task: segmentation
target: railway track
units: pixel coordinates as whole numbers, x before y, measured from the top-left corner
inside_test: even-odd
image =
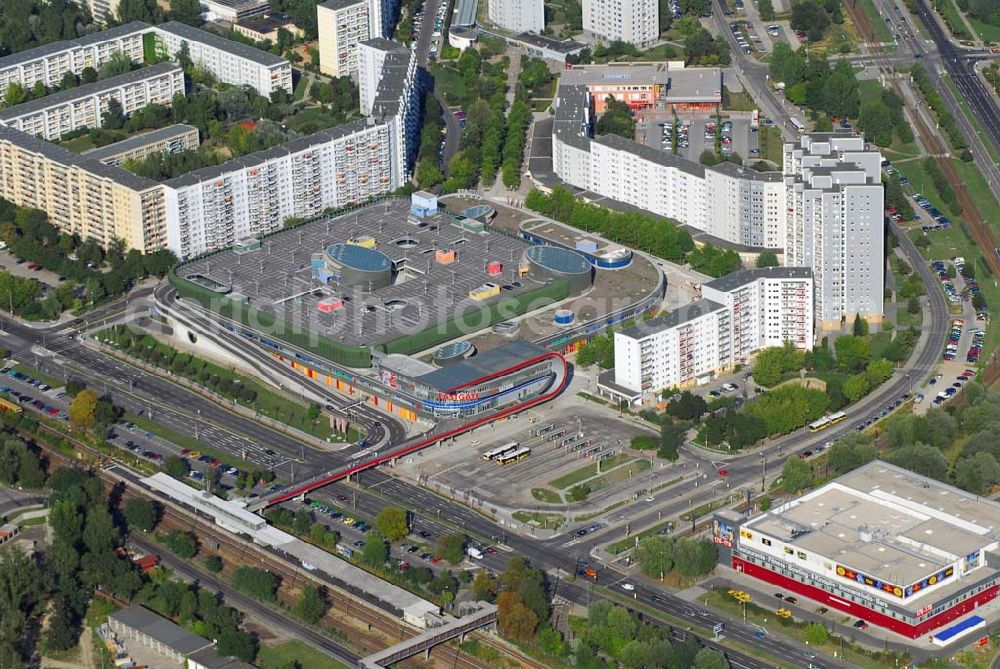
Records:
[[[360,600],[352,595],[261,548],[237,539],[208,520],[168,500],[161,498],[100,466],[109,462],[109,458],[83,443],[39,422],[39,429],[54,438],[68,442],[84,458],[75,458],[31,434],[18,430],[14,430],[22,439],[36,444],[47,456],[51,467],[91,465],[106,485],[114,487],[125,483],[122,499],[131,497],[152,498],[163,505],[163,527],[195,531],[205,552],[219,555],[226,566],[223,573],[228,575],[236,565],[259,563],[281,579],[278,595],[280,601],[287,606],[294,605],[298,588],[308,583],[324,586],[331,606],[326,619],[350,639],[351,648],[343,648],[345,653],[355,657],[376,651],[419,633],[397,618]],[[437,645],[430,654],[429,665],[453,669],[487,669],[490,665],[462,651],[452,643]],[[513,649],[488,633],[476,632],[471,635],[483,644],[511,658],[521,666],[533,669],[546,669],[547,665]],[[412,658],[398,665],[405,667],[427,667],[429,662]],[[323,635],[332,643],[343,644],[333,637]]]
[[[955,192],[963,210],[962,217],[968,231],[994,275],[1000,278],[1000,261],[995,252],[997,245],[991,230],[987,226],[977,206],[968,193],[950,157],[950,148],[943,142],[928,128],[918,110],[910,109],[915,130],[926,151],[932,159],[936,161]],[[856,3],[845,3],[869,48],[875,62],[905,105],[906,98],[902,85],[895,76],[895,68],[889,60],[884,48],[875,38],[871,24],[863,9]]]

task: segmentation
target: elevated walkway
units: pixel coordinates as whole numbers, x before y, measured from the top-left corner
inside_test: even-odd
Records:
[[[463,637],[467,633],[478,628],[494,624],[497,618],[497,606],[486,602],[475,602],[466,605],[474,608],[461,618],[457,619],[446,617],[441,620],[443,624],[429,629],[421,634],[401,642],[376,653],[361,659],[357,665],[362,669],[383,669],[421,652],[428,654],[433,647],[456,637]]]

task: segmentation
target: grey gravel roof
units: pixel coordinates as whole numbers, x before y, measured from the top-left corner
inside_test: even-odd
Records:
[[[768,268],[754,268],[733,272],[705,283],[704,286],[725,292],[730,291],[740,286],[748,284],[762,278],[811,279],[813,274],[810,267],[770,267]]]
[[[0,125],[0,140],[9,141],[29,151],[40,154],[57,163],[67,166],[78,166],[90,172],[115,181],[134,190],[141,191],[157,186],[157,182],[146,178],[140,177],[124,169],[103,163],[74,153],[62,147],[17,130]]]
[[[553,135],[562,142],[576,148],[589,151],[590,143],[589,129],[585,124],[589,110],[589,94],[586,85],[560,85],[557,92],[558,100],[555,112],[553,128]]]
[[[213,33],[195,28],[186,24],[174,21],[170,21],[165,23],[157,25],[156,29],[176,35],[181,38],[189,41],[202,43],[268,67],[290,63],[287,60],[243,43],[234,41]]]
[[[0,120],[9,120],[107,91],[129,83],[138,82],[174,71],[180,72],[181,68],[175,64],[167,62],[162,62],[156,64],[96,82],[57,92],[4,109],[0,111]]]
[[[451,364],[428,374],[416,378],[419,383],[447,392],[467,385],[486,377],[503,371],[549,352],[545,348],[523,339],[516,339],[506,344],[481,353],[471,358]]]
[[[135,135],[114,143],[81,154],[91,160],[102,160],[130,150],[186,134],[192,130],[197,131],[196,127],[185,124],[173,124],[166,127]]]
[[[136,21],[80,37],[72,40],[57,41],[28,49],[0,58],[0,70],[20,64],[30,62],[57,53],[71,49],[112,40],[135,32],[148,30],[152,27],[142,21]]]
[[[167,619],[140,605],[134,605],[127,608],[111,613],[108,617],[136,630],[154,639],[179,654],[187,656],[203,648],[211,646],[212,642],[189,632]]]
[[[640,339],[677,326],[723,308],[725,306],[710,300],[702,299],[695,302],[684,305],[662,316],[652,319],[643,321],[621,331],[622,335],[635,339]]]
[[[530,32],[523,32],[514,37],[514,40],[556,52],[568,54],[581,50],[587,46],[586,44],[572,40],[556,40]]]
[[[319,6],[336,11],[342,9],[360,4],[366,0],[328,0],[328,1],[320,4]]]
[[[259,164],[270,158],[291,154],[314,145],[347,136],[362,129],[368,125],[365,121],[356,121],[320,131],[311,135],[294,139],[269,149],[233,159],[218,165],[206,167],[165,181],[164,185],[174,188],[181,188],[216,178],[221,175]]]
[[[706,168],[708,170],[741,178],[745,180],[749,180],[765,182],[782,182],[785,176],[779,171],[760,172],[749,168],[740,166],[730,162],[725,161]]]
[[[605,135],[593,140],[594,142],[618,150],[627,151],[636,155],[643,159],[663,166],[676,168],[698,177],[704,177],[705,167],[699,163],[675,155],[669,152],[655,149],[646,145],[639,144],[616,135]]]
[[[402,50],[407,52],[409,51],[404,45],[389,39],[382,37],[376,37],[359,42],[359,44],[389,52]]]
[[[398,51],[394,50],[387,54],[382,69],[382,75],[376,90],[376,94],[373,104],[373,116],[390,116],[398,113],[401,96],[406,85],[409,74],[410,61],[414,57],[408,49],[399,45],[402,49]]]

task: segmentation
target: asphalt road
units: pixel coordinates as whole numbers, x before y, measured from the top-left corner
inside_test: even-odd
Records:
[[[443,158],[443,167],[447,165],[450,160],[458,150],[461,130],[458,120],[448,110],[446,102],[433,88],[433,80],[427,68],[429,60],[429,51],[433,37],[435,15],[441,3],[448,0],[426,0],[423,19],[416,43],[415,52],[418,67],[424,69],[424,77],[430,86],[429,93],[433,95],[440,105],[443,111],[443,118],[447,130]],[[442,35],[442,46],[445,42]]]

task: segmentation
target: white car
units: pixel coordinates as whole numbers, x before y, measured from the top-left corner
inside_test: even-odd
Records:
[[[635,590],[635,586],[633,584],[629,583],[623,583],[621,586],[623,590],[628,591],[630,592]]]

